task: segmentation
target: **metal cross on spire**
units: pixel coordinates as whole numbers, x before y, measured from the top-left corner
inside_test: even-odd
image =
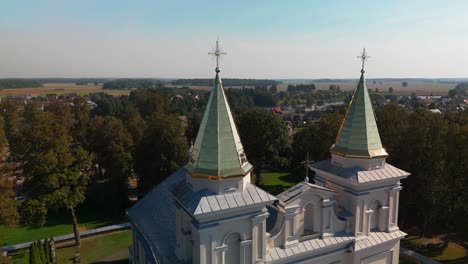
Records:
[[[309,164],[313,161],[311,160],[310,159],[309,152],[307,152],[306,159],[300,163],[305,165],[306,175],[304,181],[306,183],[310,182],[309,181],[309,176],[308,178],[309,172],[309,167],[308,169]]]
[[[356,57],[362,60],[362,66],[361,73],[362,73],[366,72],[364,70],[365,61],[369,58],[370,58],[372,57],[368,56],[365,50],[365,48],[363,48],[363,51],[360,56],[358,56]]]
[[[224,50],[219,45],[219,40],[216,41],[216,46],[213,51],[208,53],[210,55],[216,56],[216,70],[214,71],[218,72],[220,71],[219,68],[219,58],[223,56],[221,55],[226,55],[227,53],[222,51]]]

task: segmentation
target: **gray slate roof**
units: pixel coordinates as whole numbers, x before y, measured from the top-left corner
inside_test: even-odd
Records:
[[[309,257],[312,253],[317,254],[317,252],[322,250],[326,250],[326,248],[333,247],[341,245],[343,246],[355,240],[354,236],[342,232],[334,234],[336,235],[328,237],[322,239],[320,237],[302,241],[297,246],[285,249],[281,247],[270,248],[266,256],[267,263],[285,263],[285,259],[289,257]]]
[[[278,199],[283,202],[286,202],[293,198],[310,189],[316,189],[327,192],[334,193],[336,192],[332,190],[331,189],[314,184],[301,182],[291,187],[287,190],[277,195]]]
[[[390,233],[384,232],[370,232],[369,236],[366,237],[366,239],[360,240],[356,242],[354,250],[357,251],[361,250],[390,241],[394,240],[398,240],[401,239],[407,235],[407,234],[399,230]]]
[[[159,263],[179,263],[178,259],[175,255],[176,242],[175,211],[175,206],[176,198],[188,210],[195,215],[199,215],[223,210],[246,207],[255,204],[270,204],[277,198],[249,183],[243,192],[234,192],[221,195],[217,195],[207,189],[194,192],[186,185],[185,180],[186,172],[182,167],[157,186],[136,204],[127,211],[130,221],[140,232],[145,238],[150,245],[155,257]]]
[[[323,161],[317,162],[309,166],[313,171],[319,170],[327,172],[350,180],[356,182],[360,183],[364,183],[383,180],[394,178],[400,178],[409,176],[410,174],[387,163],[386,162],[385,166],[379,169],[369,170],[365,170],[361,168],[357,167],[349,168],[344,168],[336,165],[331,162],[331,158]]]
[[[158,263],[180,263],[178,259],[175,255],[176,241],[176,232],[175,221],[176,217],[175,212],[174,200],[168,189],[177,184],[181,181],[185,181],[185,171],[181,168],[170,176],[157,186],[142,199],[127,211],[130,221],[143,235],[149,244]]]
[[[354,250],[358,251],[387,242],[401,239],[408,234],[398,230],[390,233],[384,232],[372,232],[364,239],[356,241],[354,236],[352,234],[348,234],[344,232],[336,233],[332,236],[323,238],[323,239],[319,237],[302,241],[297,246],[285,249],[281,247],[270,248],[266,256],[267,263],[283,263],[288,260],[285,258],[293,257],[295,258],[308,257],[312,254],[316,254],[319,252],[325,251],[329,248],[339,246],[345,246],[354,241]]]
[[[194,192],[188,187],[184,180],[170,188],[170,191],[174,196],[186,209],[195,216],[223,210],[241,208],[256,204],[271,204],[277,198],[248,182],[247,185],[243,192],[234,192],[217,195],[213,192],[206,189]]]

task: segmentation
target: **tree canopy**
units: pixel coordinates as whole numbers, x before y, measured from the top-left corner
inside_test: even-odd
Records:
[[[181,166],[187,160],[188,150],[187,140],[183,136],[183,130],[179,122],[175,119],[165,114],[156,112],[147,121],[147,126],[139,143],[136,147],[134,156],[135,170],[139,178],[140,189],[144,192],[148,191]]]
[[[237,122],[239,134],[248,159],[254,167],[254,171],[256,175],[256,184],[261,186],[261,179],[260,170],[266,165],[274,165],[280,167],[287,167],[287,161],[286,154],[290,149],[289,141],[285,124],[279,117],[268,111],[256,108],[251,108],[241,112],[237,119]]]
[[[24,173],[26,178],[23,188],[29,198],[25,203],[23,213],[30,223],[36,225],[44,225],[48,209],[68,208],[75,207],[84,201],[87,182],[87,177],[81,173],[81,169],[90,165],[90,156],[81,146],[73,147],[70,135],[70,125],[63,121],[63,116],[50,112],[42,111],[32,106],[29,111],[25,110],[24,117],[25,122],[15,135],[15,140],[11,150],[22,160]]]

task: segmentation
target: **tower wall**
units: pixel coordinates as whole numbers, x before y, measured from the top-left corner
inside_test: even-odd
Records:
[[[317,184],[327,187],[336,191],[337,208],[343,208],[353,214],[352,223],[348,228],[347,232],[352,232],[356,237],[365,236],[371,231],[371,225],[373,218],[377,219],[376,230],[383,231],[387,231],[398,230],[397,221],[399,197],[399,191],[402,189],[398,180],[390,182],[381,182],[366,186],[360,186],[353,183],[349,183],[335,176],[321,174],[317,174],[315,179]]]
[[[375,158],[371,159],[367,158],[351,158],[339,155],[332,153],[332,163],[336,165],[344,168],[348,168],[359,167],[366,170],[378,169],[383,167],[384,165],[385,167],[385,159],[384,157],[380,158]]]
[[[218,179],[212,179],[204,177],[194,177],[187,173],[186,180],[188,185],[195,191],[206,189],[210,190],[218,194],[221,194],[229,192],[238,191],[243,191],[247,184],[250,183],[250,178],[251,176],[249,172],[244,176],[230,178]]]
[[[236,257],[236,263],[264,263],[266,252],[266,220],[268,213],[262,210],[244,214],[238,214],[238,216],[207,223],[197,223],[193,220],[186,224],[190,224],[191,228],[191,234],[181,238],[186,241],[179,244],[185,244],[189,243],[193,244],[192,251],[189,255],[193,256],[193,258],[185,258],[188,254],[179,259],[193,263],[214,264],[229,263],[229,259],[233,260],[232,252],[229,252],[230,248],[238,246],[239,251]],[[229,238],[237,235],[240,239],[237,245],[233,245]],[[230,258],[227,256],[231,254]]]

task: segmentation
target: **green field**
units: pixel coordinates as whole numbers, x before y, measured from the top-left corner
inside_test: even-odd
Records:
[[[427,238],[421,237],[414,235],[409,235],[401,242],[402,246],[409,249],[419,253],[425,256],[440,262],[445,263],[457,264],[468,263],[468,250],[462,246],[456,243],[452,242],[445,243],[437,238]]]
[[[91,238],[82,239],[80,251],[81,255],[81,263],[128,263],[128,248],[131,243],[131,231],[121,231],[115,233],[93,237]],[[57,259],[57,263],[72,263],[71,259],[74,255],[75,249],[73,245],[59,245],[56,253]],[[13,263],[18,264],[28,264],[29,255],[27,251],[23,251],[13,256]]]
[[[66,211],[59,211],[61,212],[53,213],[48,215],[48,221],[45,226],[38,228],[34,228],[27,226],[20,226],[11,228],[1,225],[0,226],[0,240],[2,243],[0,246],[11,245],[55,236],[60,235],[69,234],[73,232],[71,223],[71,219]],[[101,210],[86,208],[78,208],[76,211],[80,228],[81,231],[119,223],[128,221],[124,215],[117,215],[104,212]]]

